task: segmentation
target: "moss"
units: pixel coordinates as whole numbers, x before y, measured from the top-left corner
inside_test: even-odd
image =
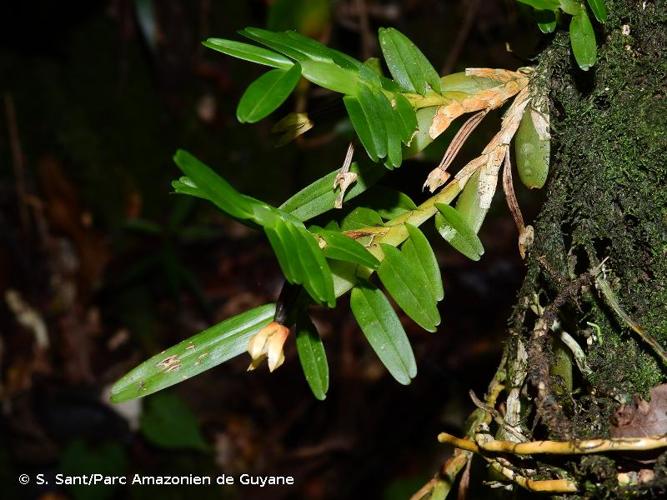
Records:
[[[524,315],[526,299],[538,293],[552,302],[567,283],[591,269],[605,258],[605,276],[623,310],[667,348],[667,170],[664,157],[667,146],[667,104],[665,97],[667,7],[665,2],[638,2],[630,0],[606,0],[610,13],[604,31],[597,34],[600,44],[598,65],[586,73],[574,69],[566,33],[558,34],[541,57],[537,75],[550,87],[552,127],[552,175],[547,187],[547,201],[535,225],[536,239],[529,258],[527,275],[511,325],[513,334],[530,336],[534,316]],[[559,309],[558,317],[585,350],[592,374],[578,379],[577,390],[558,401],[572,423],[574,437],[608,437],[611,416],[621,403],[636,394],[646,395],[650,388],[665,381],[667,373],[651,351],[610,309],[592,287]],[[580,498],[634,498],[657,491],[653,488],[619,489],[616,477],[618,457],[583,457],[566,467],[586,490]],[[532,436],[556,437],[557,430],[544,426]]]
[[[664,96],[666,17],[664,4],[647,3],[644,11],[640,2],[608,1],[610,14],[598,64],[589,74],[572,70],[566,35],[558,37],[539,63],[543,73],[551,76],[551,96],[553,104],[555,157],[553,178],[549,185],[546,204],[536,224],[536,242],[532,254],[544,256],[554,270],[565,279],[570,279],[607,257],[607,277],[621,305],[627,313],[667,347],[667,233],[665,224],[667,209],[667,173],[664,156],[667,146],[667,105]],[[596,342],[587,350],[593,373],[588,381],[599,395],[612,396],[645,392],[665,379],[665,373],[654,357],[629,329],[618,323],[612,312],[600,300],[591,300],[587,317],[571,318],[576,327],[583,330],[587,320],[602,326],[602,342]],[[546,275],[543,280],[533,280],[531,292],[545,286],[552,297],[557,288]],[[623,35],[622,24],[630,27],[630,35]],[[539,269],[541,264],[533,261],[532,266]]]

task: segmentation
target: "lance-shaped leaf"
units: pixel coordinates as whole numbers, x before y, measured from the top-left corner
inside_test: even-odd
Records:
[[[187,186],[188,194],[192,194],[192,188],[204,194],[206,198],[212,202],[225,212],[234,217],[244,220],[251,219],[253,211],[253,200],[239,193],[222,178],[215,173],[212,169],[184,150],[178,150],[174,157],[175,162],[191,181]],[[183,178],[177,187],[183,188]]]
[[[275,304],[268,304],[250,310],[221,322],[182,342],[152,357],[132,370],[114,384],[111,390],[111,400],[116,403],[143,397],[180,382],[218,365],[245,352],[250,338],[274,318]]]
[[[340,171],[336,170],[319,179],[298,192],[283,203],[279,208],[302,221],[306,221],[324,213],[334,208],[334,204],[337,194],[332,188],[335,178]],[[352,199],[365,191],[376,182],[387,171],[380,168],[375,168],[371,165],[357,164],[356,162],[351,164],[350,171],[357,174],[357,181],[345,192],[344,201]]]
[[[607,10],[605,0],[588,0],[588,4],[590,7],[596,19],[601,23],[606,22],[607,16]]]
[[[373,162],[377,162],[379,157],[372,129],[372,126],[361,105],[358,98],[351,96],[346,96],[343,100],[345,106],[352,125],[358,137],[369,157]]]
[[[381,244],[384,257],[377,272],[382,283],[386,289],[405,313],[423,328],[434,333],[440,322],[440,317],[436,305],[435,297],[431,292],[431,287],[427,281],[419,262],[409,258],[393,246]]]
[[[242,123],[254,123],[264,118],[277,109],[287,99],[298,83],[301,75],[301,66],[295,63],[289,70],[275,69],[266,73],[250,84],[242,96],[237,108],[237,120]]]
[[[404,144],[408,144],[410,141],[417,128],[417,122],[416,111],[405,97],[401,94],[396,94],[394,98],[394,111],[395,115],[398,120],[399,130],[401,140]]]
[[[369,88],[369,86],[363,84],[359,86],[357,98],[365,117],[366,123],[368,126],[371,140],[373,144],[373,151],[378,158],[384,158],[387,153],[387,132],[385,126],[383,104],[382,99],[387,100],[379,90]]]
[[[484,251],[483,246],[476,233],[467,223],[456,209],[448,205],[440,204],[435,204],[440,213],[436,215],[435,220],[437,230],[443,237],[447,241],[456,249],[464,255],[475,261],[479,260]]]
[[[325,256],[330,259],[338,260],[362,265],[374,269],[378,267],[379,261],[362,245],[355,240],[337,231],[329,230],[314,226],[309,229],[322,238],[325,243],[323,250]]]
[[[380,45],[386,62],[392,76],[404,90],[418,93],[423,95],[427,93],[430,87],[435,92],[441,92],[440,79],[436,71],[424,55],[405,35],[393,28],[380,28],[379,33]]]
[[[305,78],[322,87],[341,93],[351,95],[355,95],[358,79],[358,68],[354,67],[353,59],[316,42],[291,32],[278,33],[256,28],[247,28],[239,32],[244,36],[264,45],[300,63],[302,67],[302,73]],[[358,65],[363,64],[357,61]]]
[[[521,181],[527,188],[542,188],[546,181],[549,169],[550,153],[550,143],[548,115],[533,109],[529,106],[525,111],[515,137],[515,152],[517,169]]]
[[[416,131],[413,135],[404,149],[404,155],[406,158],[414,155],[423,150],[433,142],[433,139],[430,135],[429,131],[438,108],[436,107],[420,108],[416,113],[417,125]]]
[[[379,214],[375,211],[366,207],[357,207],[344,218],[341,224],[341,228],[345,231],[354,230],[372,226],[381,226],[383,222]]]
[[[444,296],[444,291],[441,273],[433,250],[426,237],[419,228],[410,224],[406,224],[409,236],[408,240],[404,243],[401,250],[406,259],[412,263],[412,267],[419,270],[427,284],[435,302],[442,300]]]
[[[332,308],[335,304],[335,299],[332,274],[323,253],[320,249],[315,239],[306,229],[291,222],[287,222],[277,218],[272,226],[265,226],[265,231],[278,260],[282,271],[288,281],[294,284],[302,284],[311,297],[319,303],[327,304]]]
[[[297,321],[296,326],[296,343],[298,356],[307,382],[316,398],[320,400],[325,400],[329,385],[329,369],[325,350],[321,339],[313,322],[304,311]]]
[[[572,50],[577,63],[582,70],[586,71],[592,67],[595,63],[597,58],[597,48],[595,34],[585,7],[582,4],[575,15],[571,19],[569,30]]]
[[[231,56],[247,61],[280,69],[287,70],[293,66],[294,62],[286,57],[273,51],[257,46],[230,40],[215,38],[210,38],[201,43],[206,47]]]
[[[417,368],[413,351],[407,336],[396,314],[388,300],[380,290],[369,285],[361,285],[352,289],[350,303],[352,311],[367,340],[381,361],[393,377],[400,383],[406,385],[416,376]]]

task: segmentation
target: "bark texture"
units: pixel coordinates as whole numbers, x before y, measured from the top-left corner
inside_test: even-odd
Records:
[[[539,76],[550,89],[552,132],[552,175],[548,183],[544,208],[534,225],[536,238],[528,259],[528,273],[511,321],[511,336],[506,348],[510,380],[513,370],[525,370],[522,403],[522,428],[530,439],[569,439],[607,437],[618,431],[620,407],[626,403],[626,412],[637,395],[648,400],[650,389],[664,383],[667,371],[659,356],[614,309],[612,301],[667,350],[667,167],[667,114],[665,76],[667,72],[667,11],[664,1],[606,0],[609,11],[608,21],[598,33],[599,61],[587,74],[575,69],[566,34],[557,36],[539,60]],[[656,454],[643,462],[622,454],[579,456],[556,461],[557,467],[571,474],[583,488],[579,498],[619,498],[657,495],[667,484],[667,455]],[[590,372],[579,368],[552,328],[554,321],[573,336],[584,352]],[[652,480],[629,486],[618,486],[618,472],[653,469]],[[612,300],[601,292],[591,272],[597,269],[610,288]],[[521,347],[529,354],[524,367],[519,359]],[[553,459],[539,465],[553,470]]]

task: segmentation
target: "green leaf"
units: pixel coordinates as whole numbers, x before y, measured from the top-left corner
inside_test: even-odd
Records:
[[[193,413],[183,400],[174,394],[166,393],[160,393],[149,398],[140,419],[140,429],[145,438],[153,444],[165,449],[191,449],[204,451],[209,449],[199,429],[198,423]]]
[[[315,237],[304,228],[290,224],[293,236],[297,243],[295,251],[293,255],[304,270],[300,280],[313,299],[322,304],[326,304],[330,307],[335,307],[336,299],[334,292],[332,275],[324,254],[319,247]]]
[[[295,64],[288,70],[275,69],[266,73],[250,84],[242,96],[237,108],[237,120],[242,123],[254,123],[264,118],[277,109],[287,99],[298,83],[301,75],[301,68],[299,64]]]
[[[350,303],[353,314],[369,343],[381,361],[395,379],[401,384],[408,385],[417,372],[416,362],[410,343],[398,317],[386,297],[380,290],[369,285],[352,288]]]
[[[597,57],[597,48],[595,34],[585,7],[581,6],[578,13],[571,18],[569,33],[570,31],[570,40],[574,56],[579,66],[583,71],[587,71],[595,64]]]
[[[559,0],[517,0],[521,3],[531,6],[535,9],[540,10],[554,10],[559,7]]]
[[[550,138],[542,132],[542,137],[538,132],[535,122],[536,118],[544,122],[544,119],[529,107],[525,111],[515,137],[515,152],[517,169],[521,182],[530,189],[536,188],[541,189],[544,185],[548,176],[550,157]]]
[[[240,31],[240,34],[269,47],[300,63],[302,67],[302,73],[305,78],[320,86],[344,94],[355,95],[358,79],[358,70],[363,64],[350,57],[294,32],[277,33],[257,28],[250,27]]]
[[[307,315],[303,313],[296,323],[296,343],[298,356],[307,382],[316,398],[320,400],[325,400],[329,385],[329,369],[325,350],[321,339],[315,326]]]
[[[378,89],[371,90],[367,85],[363,84],[359,86],[357,98],[365,117],[365,123],[368,127],[370,134],[370,138],[373,144],[372,151],[379,158],[384,158],[387,154],[387,131],[385,127],[384,101],[390,107],[388,102],[380,90]],[[353,126],[357,129],[356,125],[353,120]]]
[[[394,98],[395,103],[394,112],[398,120],[399,126],[399,132],[401,137],[401,141],[405,144],[409,143],[417,128],[417,119],[415,110],[406,98],[400,94],[396,94]]]
[[[439,76],[424,54],[404,35],[394,28],[380,28],[379,33],[380,45],[387,65],[392,76],[404,90],[425,95],[430,88],[437,93],[441,92],[441,85]]]
[[[376,148],[375,139],[371,126],[362,106],[358,98],[351,96],[345,96],[343,101],[353,127],[358,137],[365,149],[370,159],[374,162],[378,162],[378,152]]]
[[[419,266],[421,273],[428,284],[431,293],[435,301],[441,301],[444,297],[444,291],[440,269],[434,252],[426,237],[419,228],[410,224],[405,224],[408,231],[409,237],[402,247],[402,252],[408,261],[412,262],[411,266],[415,268]]]
[[[212,202],[222,210],[230,215],[239,219],[246,220],[252,218],[253,206],[252,198],[241,195],[233,187],[206,165],[186,151],[178,150],[174,157],[175,164],[189,177],[189,183],[182,178],[177,182],[176,189],[186,189],[187,194],[193,194],[200,197],[204,197]],[[194,193],[202,193],[203,196]]]
[[[210,38],[201,43],[206,47],[236,58],[263,65],[285,70],[289,70],[295,63],[282,55],[267,49],[244,43],[230,40],[215,38]]]
[[[559,5],[561,10],[568,14],[573,15],[577,15],[578,13],[583,7],[581,0],[559,0]]]
[[[605,23],[607,18],[607,10],[605,0],[587,0],[590,7],[596,19],[601,23]]]
[[[289,213],[300,220],[306,221],[324,213],[334,208],[334,204],[337,194],[332,188],[334,181],[339,170],[335,170],[304,188],[285,201],[279,208],[284,211]],[[349,201],[362,193],[375,183],[387,171],[380,168],[374,168],[370,165],[364,165],[353,162],[349,171],[357,174],[357,180],[345,194],[344,201]]]
[[[440,213],[436,215],[435,221],[437,230],[443,237],[447,241],[455,248],[464,255],[472,260],[478,261],[484,252],[483,246],[476,233],[467,223],[456,209],[448,205],[440,204],[435,204]],[[459,235],[459,239],[454,237]]]
[[[354,230],[372,226],[379,226],[383,225],[382,219],[378,213],[371,209],[366,207],[357,207],[344,218],[341,224],[341,228],[345,231]]]
[[[470,177],[456,203],[456,209],[467,225],[476,235],[481,227],[489,209],[480,207],[480,198],[479,181],[480,171],[478,170]]]
[[[467,94],[475,94],[480,92],[501,85],[498,81],[491,78],[486,78],[472,75],[468,75],[464,72],[458,72],[441,77],[441,83],[443,92],[459,92]]]
[[[111,390],[111,401],[117,403],[146,396],[187,379],[222,363],[245,352],[249,339],[274,318],[275,304],[267,304],[250,310],[221,322],[178,344],[152,357],[132,370],[114,384]]]
[[[429,284],[426,280],[419,262],[409,258],[393,246],[380,244],[385,256],[377,271],[379,278],[386,289],[405,313],[423,328],[434,333],[440,323],[440,317],[436,306],[435,297],[430,292]]]
[[[434,141],[430,136],[429,131],[438,107],[434,107],[422,108],[416,111],[417,127],[416,133],[414,133],[404,152],[404,156],[407,157],[413,156],[422,151]]]
[[[552,33],[555,31],[557,24],[557,14],[555,11],[543,10],[535,10],[535,17],[539,28],[541,32],[547,34]]]
[[[303,227],[277,218],[273,226],[266,226],[265,231],[278,260],[282,271],[288,281],[295,284],[301,284],[316,302],[326,304],[333,308],[335,300],[332,275],[323,253],[320,249],[314,237]]]
[[[288,282],[293,284],[300,283],[300,268],[296,267],[297,263],[291,258],[291,250],[295,245],[291,234],[286,224],[278,219],[273,226],[265,226],[264,230],[267,237],[279,263],[282,272]]]
[[[339,232],[320,228],[315,226],[309,229],[313,232],[321,237],[326,244],[323,250],[325,256],[330,259],[338,260],[362,265],[374,269],[378,268],[379,262],[365,247],[355,240]]]

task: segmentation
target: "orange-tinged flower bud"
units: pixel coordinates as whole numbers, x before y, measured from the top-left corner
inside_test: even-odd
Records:
[[[277,322],[272,322],[254,335],[249,341],[247,350],[252,359],[251,363],[248,368],[248,372],[256,369],[264,360],[268,358],[268,365],[271,372],[283,364],[285,358],[283,350],[284,344],[289,334],[289,329],[283,325]]]

